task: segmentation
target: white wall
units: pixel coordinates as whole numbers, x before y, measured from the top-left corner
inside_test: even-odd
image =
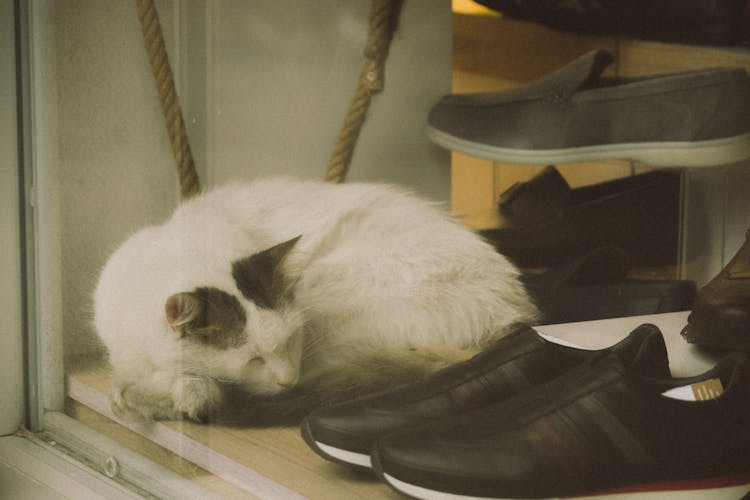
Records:
[[[229,1],[186,3],[189,13],[205,11],[208,39],[204,48],[194,42],[182,59],[190,70],[185,103],[192,120],[202,108],[208,110],[203,123],[193,124],[198,137],[207,129],[208,146],[204,152],[208,169],[207,181],[212,183],[249,175],[285,173],[314,178],[322,178],[358,78],[368,25],[369,1],[332,0],[311,2],[296,0]],[[349,180],[371,180],[397,182],[412,186],[430,197],[447,200],[449,196],[448,154],[428,142],[424,133],[427,111],[439,96],[450,90],[451,16],[449,1],[411,0],[406,3],[387,63],[385,92],[375,98],[353,158]],[[207,99],[204,104],[192,89],[199,84],[204,76]]]
[[[154,85],[146,57],[134,2],[115,0],[65,0],[58,2],[56,16],[59,165],[62,241],[63,320],[66,352],[73,353],[95,350],[100,346],[93,332],[90,297],[99,271],[107,256],[123,238],[144,224],[157,222],[165,217],[178,199],[172,161]],[[170,16],[170,3],[159,3],[167,20]]]
[[[726,166],[686,170],[683,189],[682,238],[682,277],[694,280],[701,286],[709,282],[732,258],[744,243],[746,231],[750,224],[750,162],[745,161]]]

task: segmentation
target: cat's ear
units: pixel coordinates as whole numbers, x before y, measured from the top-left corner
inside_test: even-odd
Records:
[[[165,313],[168,324],[179,338],[189,336],[204,343],[220,348],[237,347],[245,343],[247,339],[244,330],[246,322],[245,314],[240,303],[236,297],[216,288],[208,287],[200,287],[191,292],[183,292],[172,295],[165,301]]]
[[[170,296],[165,303],[165,312],[168,324],[180,337],[184,336],[189,328],[205,323],[206,313],[206,305],[199,295],[193,292],[181,292]]]
[[[232,275],[238,288],[246,299],[254,301],[260,307],[271,309],[278,303],[284,291],[284,278],[280,273],[281,264],[301,237],[301,235],[250,256],[233,262],[232,267]]]

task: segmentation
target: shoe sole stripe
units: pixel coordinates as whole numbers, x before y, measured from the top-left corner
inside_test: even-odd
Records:
[[[542,416],[529,423],[529,429],[533,431],[544,448],[547,455],[559,465],[567,476],[585,476],[592,473],[595,466],[590,460],[589,454],[580,445],[580,439],[573,438],[577,434],[575,426],[571,427],[567,421],[558,414],[553,417]]]
[[[514,392],[518,393],[518,392],[529,389],[534,386],[534,385],[519,368],[515,363],[507,363],[502,366],[502,374],[509,382],[514,389]]]
[[[493,498],[491,497],[478,497],[447,493],[429,489],[402,481],[392,476],[387,473],[383,472],[382,477],[391,487],[400,492],[418,499],[443,500],[469,500]]]
[[[598,400],[591,396],[582,398],[579,402],[583,410],[588,414],[588,418],[601,430],[608,439],[611,445],[618,449],[626,461],[632,465],[646,469],[651,468],[655,462],[653,458],[641,443],[615,415],[611,412]]]
[[[428,126],[427,136],[434,142],[450,150],[499,162],[526,164],[549,164],[607,160],[627,160],[643,162],[652,166],[665,167],[701,167],[731,164],[750,157],[750,132],[732,137],[701,141],[687,142],[652,142],[612,144],[541,150],[525,150],[499,147],[462,139]]]
[[[318,441],[313,435],[310,423],[307,419],[304,419],[300,426],[301,435],[306,444],[316,453],[327,460],[368,468],[372,468],[371,460],[369,455],[342,449]]]
[[[338,448],[317,441],[313,441],[320,451],[336,460],[345,462],[349,464],[356,465],[361,467],[372,468],[370,456],[369,454],[364,454]]]
[[[707,487],[699,489],[680,489],[680,483],[674,482],[672,490],[658,489],[664,486],[659,485],[653,490],[603,492],[575,497],[564,497],[569,500],[576,498],[591,500],[703,500],[707,498],[714,500],[737,500],[750,492],[750,483],[736,485],[713,487]],[[382,472],[383,479],[394,489],[417,499],[434,500],[518,500],[518,497],[476,496],[456,494],[438,491],[408,483],[394,477],[386,472]],[[647,489],[648,485],[641,487]]]

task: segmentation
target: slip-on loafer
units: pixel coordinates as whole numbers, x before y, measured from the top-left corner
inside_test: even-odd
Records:
[[[340,463],[370,468],[370,450],[378,438],[392,431],[452,416],[494,402],[500,401],[547,382],[583,362],[610,352],[627,364],[645,373],[664,375],[669,373],[668,362],[664,340],[658,328],[652,325],[643,325],[632,332],[624,340],[605,350],[585,350],[562,345],[548,340],[526,325],[519,325],[516,329],[471,359],[439,371],[416,383],[315,410],[301,422],[301,434],[307,444],[323,458]]]
[[[747,229],[744,243],[727,265],[707,284],[700,289],[688,319],[688,323],[681,333],[688,342],[706,347],[750,352],[750,229]]]
[[[743,14],[748,0],[599,0],[595,1],[567,0],[475,0],[476,2],[512,18],[542,23],[554,29],[606,36],[621,36],[693,44],[725,45],[738,43],[748,36]]]
[[[444,96],[430,111],[428,119],[428,135],[436,144],[469,155],[507,163],[534,164],[564,163],[610,159],[633,160],[660,167],[698,167],[733,163],[750,157],[750,80],[744,68],[711,68],[667,74],[632,77],[605,78],[602,73],[613,61],[613,56],[603,49],[582,56],[568,65],[533,83],[509,91]]]
[[[378,441],[371,458],[376,472],[395,489],[417,498],[551,498],[620,493],[654,493],[650,498],[664,498],[666,491],[709,490],[715,494],[710,498],[740,498],[750,487],[750,359],[736,352],[702,375],[683,379],[645,377],[625,367],[617,357],[607,356],[583,364],[546,385],[512,399],[444,421],[390,434]]]
[[[552,324],[691,310],[698,288],[693,280],[647,279],[627,278],[632,266],[627,253],[616,247],[600,247],[567,264],[552,268],[540,273],[523,273],[521,278],[530,296],[542,315],[541,324]]]
[[[572,189],[554,166],[550,166],[528,181],[514,184],[500,196],[498,207],[504,221],[503,227],[479,231],[481,235],[507,257],[520,267],[544,267],[564,265],[601,246],[615,246],[627,252],[634,265],[647,266],[676,265],[678,254],[680,191],[680,172],[676,170],[657,170]]]

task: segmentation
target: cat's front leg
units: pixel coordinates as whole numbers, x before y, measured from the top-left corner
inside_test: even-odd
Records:
[[[115,416],[126,421],[148,421],[156,419],[176,419],[181,416],[174,408],[173,398],[166,394],[160,394],[137,383],[114,382],[109,394],[110,408]]]
[[[115,382],[110,393],[110,405],[113,412],[117,417],[127,421],[176,420],[185,416],[196,421],[204,421],[219,404],[221,400],[221,391],[216,382],[209,378],[190,375],[180,375],[173,380],[170,385],[155,387],[152,378],[133,383]]]
[[[186,375],[183,375],[176,380],[172,387],[172,396],[174,403],[174,410],[182,414],[195,421],[204,421],[209,417],[210,413],[218,407],[221,402],[222,393],[220,388],[214,380],[206,377]]]

